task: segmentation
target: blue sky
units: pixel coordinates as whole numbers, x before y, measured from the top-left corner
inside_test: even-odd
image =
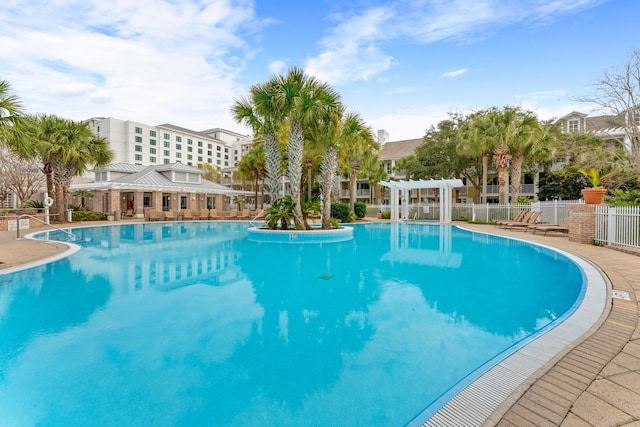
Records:
[[[170,123],[196,130],[220,127],[244,133],[251,132],[235,123],[228,112],[234,100],[254,85],[292,66],[304,67],[308,73],[332,84],[350,110],[358,111],[373,129],[387,129],[392,140],[422,137],[428,127],[447,117],[448,112],[467,112],[492,106],[520,105],[537,113],[541,119],[557,118],[574,110],[599,115],[591,105],[578,102],[574,98],[590,93],[603,72],[623,65],[634,49],[640,49],[640,2],[625,0],[318,0],[293,1],[277,0],[58,0],[5,0],[0,11],[0,78],[10,82],[30,113],[45,112],[79,120],[95,116],[115,117],[150,124]]]

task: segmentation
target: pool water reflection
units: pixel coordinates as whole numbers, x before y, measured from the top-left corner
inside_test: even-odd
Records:
[[[353,241],[325,244],[303,245],[249,242],[246,223],[204,222],[196,223],[140,224],[74,229],[84,248],[64,260],[3,276],[0,297],[0,418],[11,425],[245,425],[249,426],[346,425],[403,426],[437,398],[485,362],[561,316],[575,303],[583,287],[581,271],[574,263],[553,251],[521,242],[468,232],[451,226],[427,225],[371,224],[355,226]]]

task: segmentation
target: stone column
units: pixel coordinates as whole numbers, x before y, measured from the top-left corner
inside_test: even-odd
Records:
[[[570,204],[568,206],[570,222],[569,225],[569,241],[587,244],[593,244],[595,239],[595,213],[596,205],[588,204]]]
[[[140,191],[136,191],[134,194],[134,210],[137,216],[138,215],[142,215],[144,211],[144,192]]]

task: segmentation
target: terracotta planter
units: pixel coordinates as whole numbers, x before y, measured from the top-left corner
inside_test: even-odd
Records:
[[[604,197],[608,192],[608,190],[604,188],[586,188],[582,190],[582,194],[586,204],[601,204]]]

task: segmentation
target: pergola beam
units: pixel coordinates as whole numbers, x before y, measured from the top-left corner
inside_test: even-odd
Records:
[[[432,180],[383,181],[379,184],[389,188],[391,193],[390,198],[391,220],[395,221],[399,221],[400,191],[401,191],[405,203],[402,207],[402,214],[405,219],[408,215],[408,209],[409,191],[413,189],[422,189],[424,188],[439,189],[440,197],[440,208],[439,217],[440,223],[450,223],[452,219],[452,189],[465,186],[461,179],[446,179]]]

